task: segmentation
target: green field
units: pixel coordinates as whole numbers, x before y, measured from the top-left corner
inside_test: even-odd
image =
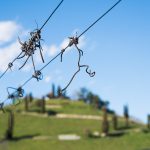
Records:
[[[32,106],[30,109],[30,113],[24,114],[21,113],[24,107],[24,104],[17,106],[15,116],[14,139],[10,141],[2,140],[4,139],[8,124],[8,113],[3,114],[2,112],[0,115],[0,140],[1,138],[0,146],[0,150],[35,150],[67,150],[65,149],[72,150],[131,150],[150,150],[150,132],[143,132],[143,125],[133,123],[131,124],[132,128],[123,131],[124,134],[120,136],[112,136],[95,138],[91,138],[86,136],[86,131],[89,130],[92,132],[96,131],[101,132],[101,121],[99,120],[84,119],[58,118],[54,116],[45,116],[40,113],[38,113],[33,117],[31,111],[40,109],[32,104]],[[56,107],[52,108],[47,107],[48,111],[52,110],[58,113],[73,114],[90,115],[94,115],[101,116],[102,112],[98,110],[93,109],[88,105],[81,102],[74,102],[58,100],[48,101],[46,106],[53,106],[55,105],[60,107]],[[62,141],[58,140],[58,136],[63,134],[75,134],[81,137],[81,139],[76,141]],[[119,122],[119,126],[122,127],[124,126],[124,121],[120,117]],[[110,133],[114,133],[113,129],[111,124],[110,126]],[[39,139],[35,138],[39,136]],[[111,118],[111,115],[108,116]]]

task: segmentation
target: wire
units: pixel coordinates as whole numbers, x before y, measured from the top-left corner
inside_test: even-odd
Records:
[[[30,83],[30,79],[31,81],[33,77],[30,77],[29,79],[24,82],[21,86],[22,87],[24,87],[29,81]]]
[[[1,74],[0,79],[4,76],[9,69],[9,67],[7,67],[7,69]]]
[[[59,53],[52,59],[45,65],[39,70],[41,71],[45,68],[53,61],[60,55],[63,53],[61,52]]]
[[[7,73],[7,71],[13,67],[13,63],[21,56],[22,52],[13,60],[13,61],[8,64],[8,66],[5,71],[1,74],[0,79]]]
[[[36,69],[33,57],[35,49],[36,51],[38,47],[40,52],[41,58],[44,64],[44,59],[42,53],[42,48],[40,42],[41,39],[42,41],[41,36],[41,31],[50,19],[54,14],[56,11],[60,6],[63,2],[65,0],[61,0],[61,1],[53,11],[41,27],[40,29],[36,28],[38,29],[36,29],[32,32],[30,32],[31,37],[28,42],[26,42],[22,43],[19,39],[19,42],[22,46],[22,51],[24,51],[25,55],[23,57],[27,55],[28,55],[28,57],[24,63],[19,69],[19,70],[23,68],[26,64],[29,58],[30,57],[31,57],[34,71],[35,75],[36,73]],[[38,25],[36,26],[38,27]]]
[[[8,66],[4,72],[0,75],[0,79],[6,74],[9,69],[11,69],[11,67],[12,67],[14,62],[18,59],[20,59],[24,57],[26,55],[21,56],[21,54],[24,52],[22,51],[13,61],[8,64]],[[63,2],[65,0],[61,0],[61,1],[50,15],[48,18],[41,27],[38,31],[41,31],[50,19],[54,14],[56,11],[60,6]],[[24,63],[19,69],[19,70],[22,69],[27,62],[29,58],[29,56]],[[44,61],[44,59],[42,55],[41,48],[40,50],[40,54],[42,58],[43,63]],[[34,65],[34,69],[35,71],[35,66],[33,61],[33,57],[32,56],[33,67]],[[20,44],[20,40],[19,38],[19,42]]]
[[[76,38],[75,40],[77,40],[84,34],[92,27],[101,19],[116,6],[123,0],[120,0],[116,3],[101,16],[93,23],[85,30],[77,37]],[[92,73],[88,71],[89,66],[87,65],[80,65],[79,62],[80,64],[80,59],[81,57],[80,52],[77,46],[77,44],[75,44],[75,45],[79,52],[79,56],[78,65],[79,69],[73,76],[68,84],[62,91],[64,91],[70,84],[74,78],[77,73],[79,72],[81,67],[86,67],[86,71],[90,76],[94,76],[95,72]],[[44,69],[53,61],[60,55],[61,55],[61,62],[62,60],[62,55],[67,48],[72,46],[74,44],[73,41],[69,41],[71,42],[59,53],[53,58],[45,65],[39,70],[40,74],[43,69]],[[51,17],[61,4],[62,4],[63,0],[62,0],[52,13],[40,29],[42,29]],[[32,80],[32,78],[36,78],[38,76],[36,75],[31,75],[33,76],[28,79],[28,81],[27,79],[21,87],[25,86],[26,84]],[[73,40],[75,39],[71,38],[69,39]]]
[[[92,24],[77,37],[79,38],[84,34],[91,28],[99,21],[106,15],[116,6],[123,0],[120,0],[117,2],[109,9],[102,15]]]
[[[88,73],[90,77],[93,77],[95,74],[95,72],[90,72],[92,71],[87,69],[89,69],[89,66],[87,65],[80,65],[80,61],[82,54],[83,56],[83,51],[78,48],[77,46],[79,38],[82,36],[90,29],[99,21],[107,14],[116,6],[123,0],[120,0],[118,1],[109,9],[94,22],[85,30],[77,37],[71,37],[70,40],[70,44],[69,42],[68,47],[71,47],[72,45],[76,45],[75,46],[77,49],[79,53],[78,65],[78,69],[73,75],[71,79],[67,85],[64,89],[61,90],[64,91],[69,87],[69,86],[75,77],[80,71],[81,66],[82,67],[86,67],[86,73]],[[62,57],[63,53],[61,55],[61,60],[62,62]],[[64,49],[63,52],[65,51]]]
[[[17,96],[23,96],[22,92],[23,92],[25,91],[21,88],[23,87],[28,83],[34,78],[35,78],[39,81],[41,78],[39,77],[43,74],[40,72],[44,69],[53,61],[60,55],[61,55],[61,62],[62,60],[62,56],[65,51],[67,48],[73,46],[71,45],[75,45],[79,53],[78,66],[78,70],[76,71],[67,85],[62,91],[66,90],[73,80],[77,74],[80,70],[81,67],[86,67],[86,71],[89,75],[89,76],[93,77],[95,74],[95,72],[91,72],[91,69],[89,72],[89,66],[87,65],[80,65],[80,61],[82,54],[83,56],[83,51],[81,50],[77,47],[78,41],[79,38],[83,35],[99,21],[107,14],[116,6],[123,0],[120,0],[117,2],[109,9],[102,15],[93,23],[77,37],[75,38],[70,38],[71,40],[66,48],[62,49],[60,53],[59,53],[53,58],[45,65],[39,70],[35,72],[35,74],[23,83],[18,89],[10,87],[8,87],[17,90],[11,94],[13,96],[16,92],[17,94]],[[48,18],[40,29],[41,31],[42,29],[46,24],[52,16],[62,3],[65,0],[62,0],[52,13]],[[8,99],[4,100],[1,104],[0,102],[0,110],[1,108],[4,112],[3,107],[3,105],[6,100],[9,100]],[[7,71],[7,70],[1,75],[2,77]],[[16,59],[20,57],[18,56],[19,57],[15,58],[13,62],[11,63],[13,63]],[[8,67],[7,69],[9,69]],[[9,92],[8,93],[9,95]],[[20,94],[22,95],[19,95]]]
[[[63,2],[65,0],[62,0],[54,10],[45,22],[39,30],[42,30],[43,28],[47,23],[53,15]]]
[[[15,96],[16,92],[18,95],[16,96],[21,96],[18,93],[21,91],[17,90],[20,88],[22,89],[22,87],[23,87],[29,82],[33,79],[31,78],[36,78],[38,80],[42,79],[41,72],[45,67],[46,67],[62,53],[62,52],[60,53],[50,61],[43,67],[38,71],[35,71],[35,67],[33,59],[33,54],[32,56],[32,60],[34,68],[34,70],[35,74],[23,83],[18,89],[14,88],[13,87],[9,87],[7,88],[8,94],[8,98],[5,100],[1,103],[0,104],[0,110],[1,108],[3,112],[5,112],[3,108],[4,102],[10,98],[15,98]],[[20,59],[24,57],[26,55],[21,56],[21,55],[23,52],[23,51],[10,63],[9,63],[7,68],[4,72],[0,77],[0,79],[4,76],[9,69],[11,69],[11,66],[12,68],[14,62],[18,59]],[[61,0],[61,1],[54,10],[45,22],[38,31],[38,32],[42,30],[47,23],[54,14],[56,11],[60,6],[63,2],[65,0]],[[14,92],[11,94],[10,95],[8,89],[10,88],[16,91]],[[40,46],[40,54],[42,58],[43,63],[44,62],[44,58],[43,58],[41,50],[43,49]],[[19,69],[20,69],[24,66],[29,58],[30,57],[28,57],[23,65],[23,66],[20,67]],[[22,97],[22,94],[21,95]]]

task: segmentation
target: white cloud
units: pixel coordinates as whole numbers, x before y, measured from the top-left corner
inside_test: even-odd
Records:
[[[45,82],[48,83],[51,81],[51,76],[46,76],[45,78]]]
[[[27,30],[24,30],[20,25],[13,21],[3,21],[1,22],[0,23],[0,46],[1,44],[0,53],[0,71],[5,71],[8,65],[8,63],[13,61],[15,57],[20,54],[21,50],[20,47],[21,47],[19,43],[17,38],[18,34],[22,36],[24,36],[27,32]],[[19,62],[15,62],[13,68],[14,69],[17,65],[17,67],[21,65]],[[29,65],[28,67],[27,66],[25,70],[29,70]],[[8,42],[10,43],[7,43]]]
[[[69,41],[68,39],[64,39],[62,43],[59,45],[53,44],[50,46],[45,46],[45,47],[44,51],[45,49],[48,55],[53,57],[54,56],[59,52],[65,47],[68,45]]]
[[[69,41],[69,39],[67,38],[63,40],[59,47],[60,49],[64,49],[67,45],[68,47]]]
[[[83,37],[80,37],[78,46],[81,50],[84,46],[85,48],[86,42],[85,36],[81,36]]]
[[[65,38],[61,43],[60,45],[56,45],[54,44],[49,47],[49,49],[47,46],[48,55],[50,56],[54,56],[63,49],[67,47],[69,43],[69,38]],[[86,41],[84,36],[82,36],[79,40],[78,48],[79,47],[81,49],[86,45]],[[71,46],[73,47],[68,47],[66,51],[66,52],[71,50],[75,47]]]
[[[18,34],[18,32],[21,28],[21,26],[12,21],[2,21],[4,22],[0,22],[0,45],[4,44],[3,43],[11,41],[14,37],[14,35],[15,37],[17,32]]]
[[[21,51],[20,47],[21,47],[17,39],[17,36],[20,35],[24,39],[27,34],[28,30],[26,30],[21,26],[15,22],[13,21],[3,21],[1,22],[0,23],[0,46],[1,44],[0,51],[0,71],[3,72],[7,67],[8,63],[12,61]],[[69,40],[70,39],[66,38],[58,45],[54,44],[50,45],[42,45],[43,49],[43,57],[49,56],[53,57],[69,44]],[[34,55],[34,58],[36,66],[37,66],[42,63],[40,52],[39,53],[38,49]],[[32,64],[30,60],[29,60],[25,66],[23,67],[22,71],[28,72],[29,71],[32,69]],[[79,39],[79,48],[82,48],[86,44],[84,36]],[[14,68],[18,68],[21,66],[25,59],[21,59],[23,60],[16,61],[14,64],[13,70]],[[66,52],[70,51],[74,46],[70,47],[69,47]],[[7,43],[8,42],[10,43]]]
[[[5,48],[0,48],[0,71],[4,71],[6,68],[9,62],[11,62],[20,52],[20,46],[17,41],[13,43],[8,46],[4,47]]]
[[[57,46],[53,44],[54,45],[51,45],[48,49],[48,55],[50,56],[54,56],[58,51],[58,47]]]

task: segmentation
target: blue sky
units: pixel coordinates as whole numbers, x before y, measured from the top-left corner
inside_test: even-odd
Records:
[[[150,4],[150,0],[122,0],[122,2],[81,38],[79,42],[84,54],[82,58],[82,64],[88,64],[92,70],[96,71],[96,77],[90,78],[85,72],[83,68],[79,74],[78,74],[66,92],[71,96],[74,96],[77,91],[82,87],[87,87],[95,93],[99,95],[102,99],[110,101],[110,107],[116,110],[117,114],[122,114],[123,110],[123,105],[128,104],[130,109],[130,114],[135,117],[144,121],[146,121],[147,114],[150,113],[150,68],[149,70],[150,62],[149,58],[150,54],[149,48],[150,22],[149,18],[150,10],[149,8]],[[13,57],[19,53],[19,48],[17,40],[18,34],[22,40],[28,39],[28,32],[36,28],[35,19],[40,27],[59,2],[59,0],[52,1],[46,0],[42,1],[28,0],[24,1],[14,0],[1,0],[0,11],[1,9],[0,22],[0,32],[4,31],[4,33],[0,35],[0,70],[2,71],[5,67],[7,61],[11,61]],[[79,34],[84,30],[103,13],[117,1],[113,0],[106,0],[94,1],[90,0],[84,1],[78,0],[74,1],[68,0],[64,0],[64,2],[43,30],[42,35],[44,41],[43,43],[46,62],[59,52],[62,47],[67,43],[66,37],[75,35],[75,30]],[[40,97],[50,91],[52,82],[63,87],[67,84],[77,68],[77,51],[73,49],[67,51],[63,58],[63,63],[61,63],[59,58],[43,71],[44,79],[38,83],[34,80],[24,87],[26,92],[32,91],[34,95]],[[2,101],[7,96],[6,87],[11,86],[16,87],[30,77],[33,71],[30,62],[29,63],[27,68],[21,71],[16,70],[22,62],[14,64],[13,72],[9,72],[0,82],[1,94]],[[44,66],[38,56],[38,51],[37,53],[37,68]]]

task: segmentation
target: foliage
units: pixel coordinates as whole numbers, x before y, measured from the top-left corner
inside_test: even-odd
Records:
[[[108,108],[109,104],[109,101],[105,101],[101,99],[98,95],[93,93],[94,92],[87,90],[89,89],[83,88],[82,87],[78,93],[77,92],[78,99],[84,101],[84,102],[89,104],[95,108],[98,109],[102,109],[105,105],[107,108],[107,112],[111,113],[112,115],[114,112],[114,111]]]
[[[124,108],[124,116],[125,118],[129,118],[129,110],[127,105],[125,105]]]
[[[127,105],[125,105],[124,108],[124,114],[125,122],[125,126],[128,127],[129,125],[129,109]]]

